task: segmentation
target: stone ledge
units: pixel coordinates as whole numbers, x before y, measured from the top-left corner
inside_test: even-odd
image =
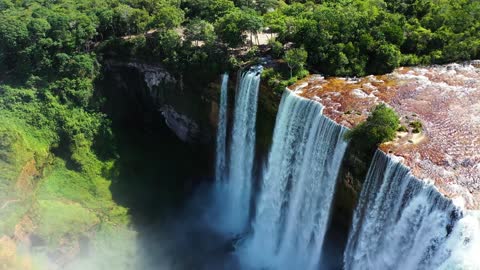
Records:
[[[422,123],[421,133],[414,133],[412,128],[407,128],[407,132],[398,132],[397,137],[393,142],[382,144],[381,149],[385,152],[402,158],[402,162],[409,167],[417,178],[433,183],[441,193],[469,209],[480,209],[480,68],[473,62],[462,64],[452,64],[441,66],[406,68],[400,68],[389,74],[377,76],[370,76],[359,78],[327,78],[317,75],[309,76],[289,88],[297,94],[320,102],[325,106],[324,113],[338,123],[351,128],[365,120],[373,107],[377,104],[383,102],[394,108],[401,118],[402,124],[406,126],[417,120]]]

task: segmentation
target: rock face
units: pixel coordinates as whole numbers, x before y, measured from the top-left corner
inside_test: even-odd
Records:
[[[171,106],[167,105],[161,107],[160,110],[165,119],[167,125],[182,141],[192,143],[198,140],[201,141],[208,141],[209,138],[202,133],[198,124],[187,116],[179,113]]]
[[[208,83],[201,83],[195,84],[195,78],[194,74],[188,74],[192,76],[185,76],[181,75],[176,77],[161,65],[156,65],[134,62],[128,62],[108,61],[106,67],[106,72],[110,72],[116,78],[114,83],[125,91],[136,91],[133,93],[125,93],[131,97],[131,103],[127,106],[136,106],[140,109],[149,108],[156,111],[164,117],[166,125],[175,133],[180,140],[189,143],[211,143],[215,130],[216,122],[210,119],[217,107],[216,102],[217,96],[211,92],[219,91]]]
[[[145,64],[132,62],[127,64],[128,67],[132,67],[138,70],[143,73],[145,83],[150,91],[153,91],[154,87],[155,87],[171,83],[175,84],[176,80],[168,71],[161,66],[156,66]]]
[[[324,113],[337,122],[348,127],[353,127],[367,118],[370,110],[377,104],[383,102],[394,108],[401,117],[401,121],[405,128],[403,132],[399,132],[396,140],[381,146],[382,150],[402,158],[405,165],[409,166],[416,177],[433,182],[441,193],[470,209],[480,209],[480,116],[480,67],[473,63],[413,68],[399,68],[390,74],[379,76],[370,76],[357,79],[339,78],[324,78],[317,75],[311,76],[291,87],[291,89],[302,96],[321,102],[325,107]]]

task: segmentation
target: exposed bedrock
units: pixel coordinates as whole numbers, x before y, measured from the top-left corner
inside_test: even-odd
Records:
[[[414,175],[418,178],[434,184],[440,193],[469,209],[478,209],[480,200],[480,124],[478,116],[480,112],[479,100],[480,94],[480,70],[476,61],[470,63],[423,67],[400,68],[389,74],[378,76],[370,76],[359,78],[324,78],[320,76],[311,76],[291,87],[299,95],[318,101],[325,106],[325,114],[339,123],[348,127],[353,127],[367,118],[371,109],[377,104],[384,103],[393,108],[399,115],[402,126],[393,142],[382,144],[381,149],[385,152],[401,157],[402,163],[409,167]],[[370,161],[347,154],[342,180],[344,184],[340,195],[346,195],[354,190],[359,190]]]
[[[196,74],[175,74],[169,71],[161,65],[148,64],[131,61],[120,62],[111,60],[105,66],[105,72],[116,81],[111,83],[117,85],[120,91],[128,92],[123,94],[129,97],[124,106],[133,106],[142,111],[145,107],[163,116],[165,123],[176,135],[179,139],[186,143],[203,144],[213,143],[218,106],[215,88],[218,78],[201,78]],[[146,115],[147,122],[149,115]]]

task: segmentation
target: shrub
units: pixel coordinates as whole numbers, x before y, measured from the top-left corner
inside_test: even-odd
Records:
[[[411,127],[412,127],[412,132],[415,133],[420,133],[423,127],[422,123],[420,121],[416,120],[412,122],[408,125]]]
[[[408,132],[408,130],[406,126],[402,125],[396,130],[399,132]]]
[[[258,56],[259,52],[259,50],[258,46],[254,46],[250,48],[247,52],[246,56],[248,59],[252,59]]]
[[[264,69],[261,75],[262,77],[262,79],[266,79],[267,80],[275,76],[276,76],[277,72],[272,68],[267,68],[265,69]]]
[[[294,48],[285,52],[284,59],[288,66],[290,70],[290,78],[291,78],[301,70],[303,70],[303,68],[308,58],[308,52],[303,48]]]
[[[345,138],[351,140],[353,145],[359,150],[364,152],[368,152],[372,151],[382,143],[393,140],[400,123],[398,116],[395,111],[384,104],[376,105],[376,107],[366,121],[346,133]]]
[[[309,75],[310,74],[308,70],[307,69],[303,69],[301,70],[297,73],[297,77],[300,79],[302,79]]]
[[[271,49],[271,53],[273,57],[278,58],[279,58],[284,54],[283,45],[282,43],[273,39],[271,39],[270,41],[269,39],[268,45]]]

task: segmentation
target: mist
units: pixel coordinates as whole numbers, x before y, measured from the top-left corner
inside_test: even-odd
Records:
[[[235,236],[226,236],[219,232],[214,204],[216,203],[214,188],[209,184],[204,184],[198,188],[191,198],[181,208],[167,216],[159,216],[156,221],[149,224],[139,225],[133,225],[129,228],[116,227],[98,228],[92,240],[80,241],[80,254],[76,256],[67,262],[55,261],[55,254],[48,253],[45,249],[18,247],[20,257],[24,259],[23,269],[48,270],[57,270],[61,269],[70,270],[130,270],[135,269],[158,270],[206,269],[210,270],[233,269],[240,269],[238,260],[234,254]]]

